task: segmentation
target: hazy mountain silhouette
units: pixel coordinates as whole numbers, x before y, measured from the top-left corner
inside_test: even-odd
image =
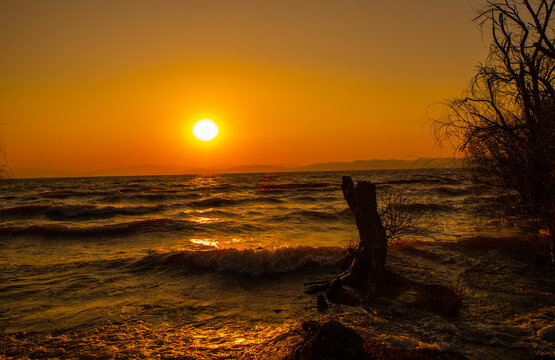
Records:
[[[20,178],[63,177],[115,176],[167,175],[192,174],[246,173],[282,172],[325,171],[374,170],[430,168],[450,168],[459,166],[457,160],[450,158],[420,158],[413,160],[397,160],[393,159],[387,160],[360,160],[349,162],[336,162],[318,163],[302,166],[279,166],[259,164],[223,167],[194,168],[177,165],[138,165],[90,171],[69,171],[31,168],[27,169],[14,169],[15,177]]]
[[[337,162],[317,163],[299,167],[296,168],[295,171],[336,171],[359,170],[379,170],[396,169],[433,168],[446,168],[457,167],[457,161],[451,158],[420,158],[413,160],[398,160],[394,159],[386,160],[381,160],[377,159],[373,160],[358,160],[351,162]]]

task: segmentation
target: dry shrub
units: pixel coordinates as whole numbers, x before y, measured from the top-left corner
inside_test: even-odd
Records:
[[[534,252],[538,255],[548,256],[550,251],[550,244],[551,240],[547,234],[542,233],[535,236],[526,235],[524,236],[502,237],[498,237],[478,236],[466,238],[459,240],[457,244],[462,247],[473,250],[483,250],[501,247],[508,250]]]
[[[380,343],[369,341],[365,343],[365,348],[371,359],[376,360],[400,360],[404,359],[413,360],[461,360],[466,358],[461,355],[441,352],[433,349],[424,349],[402,350],[393,348],[384,343]]]
[[[434,205],[430,198],[423,203],[416,203],[416,200],[428,197],[427,192],[405,186],[396,188],[382,188],[378,195],[378,213],[385,231],[388,244],[393,244],[417,237],[424,238],[431,238],[434,231],[440,224],[439,217],[433,214],[432,210]]]
[[[10,169],[9,170],[8,162],[6,158],[6,149],[4,144],[0,141],[0,179],[7,178],[11,178],[14,176],[13,175]]]
[[[399,360],[403,359],[416,360],[463,360],[467,358],[459,354],[445,352],[441,352],[435,349],[419,348],[409,350],[394,348],[385,343],[373,341],[371,339],[357,335],[357,336],[363,343],[363,354],[358,354],[357,359],[362,360],[368,359],[375,360]],[[338,357],[330,353],[319,353],[310,350],[315,344],[317,335],[322,324],[313,320],[302,323],[302,330],[300,333],[303,337],[283,359],[286,360],[316,360],[346,358],[353,358],[348,356],[349,350],[353,344],[347,339],[326,339],[325,342],[337,342],[338,349],[345,345],[345,352],[342,357]],[[352,328],[349,331],[355,332]]]
[[[390,241],[388,245],[388,250],[395,251],[409,251],[422,244],[429,243],[429,241],[414,239],[413,240],[395,241]]]
[[[546,233],[539,233],[534,236],[526,236],[528,243],[534,248],[536,255],[546,256],[550,256],[552,242],[551,244],[550,234]]]
[[[476,250],[482,250],[499,247],[512,247],[527,248],[529,247],[524,237],[500,237],[478,236],[473,237],[465,238],[458,241],[458,245],[469,249]]]
[[[418,297],[416,301],[416,304],[423,309],[431,313],[446,317],[453,317],[457,316],[462,305],[462,296],[463,290],[461,286],[454,287],[443,284],[420,284],[418,291]]]

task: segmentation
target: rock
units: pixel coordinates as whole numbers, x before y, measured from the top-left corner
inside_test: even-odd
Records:
[[[551,325],[544,327],[537,332],[537,336],[546,341],[554,343],[555,341],[555,325]]]
[[[361,304],[361,299],[359,295],[356,291],[351,288],[347,286],[342,286],[341,279],[338,277],[331,282],[326,292],[326,297],[330,302],[353,306],[357,306]]]
[[[324,295],[323,294],[319,294],[317,297],[317,308],[319,312],[324,312],[328,309],[328,305]]]
[[[326,292],[326,295],[328,299],[332,302],[338,302],[337,300],[342,290],[342,286],[340,278],[338,277],[331,282]]]
[[[322,324],[313,337],[309,339],[295,351],[294,359],[299,360],[310,360],[314,359],[325,360],[356,360],[366,358],[363,339],[355,330],[344,326],[341,322],[331,320]]]
[[[313,336],[320,327],[321,323],[318,322],[313,320],[307,320],[309,321],[304,321],[301,326],[304,331],[305,331],[306,335],[305,337],[309,337]]]

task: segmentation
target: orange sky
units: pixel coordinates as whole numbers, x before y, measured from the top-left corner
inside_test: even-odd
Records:
[[[464,0],[332,1],[328,0],[292,1],[227,0],[173,1],[39,1],[5,0],[0,3],[0,139],[4,142],[11,167],[69,170],[89,170],[142,164],[177,165],[196,167],[254,164],[305,164],[317,162],[438,156],[446,154],[433,153],[426,106],[460,94],[473,74],[475,64],[484,60],[488,49],[477,26],[470,21],[484,1]],[[210,143],[202,143],[191,136],[193,121],[209,117],[220,125],[220,136]]]

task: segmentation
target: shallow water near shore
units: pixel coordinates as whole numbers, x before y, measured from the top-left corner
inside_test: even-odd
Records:
[[[0,183],[0,295],[1,353],[8,357],[90,357],[281,358],[299,338],[298,329],[303,319],[337,317],[371,337],[402,346],[428,346],[460,352],[471,358],[486,358],[497,351],[515,359],[524,354],[548,354],[554,347],[534,334],[554,321],[554,306],[548,300],[553,294],[552,284],[533,271],[524,255],[504,254],[498,248],[485,251],[457,248],[458,239],[479,234],[501,235],[519,233],[523,230],[510,223],[499,224],[482,210],[494,195],[478,191],[456,170],[381,171],[258,174],[5,180]],[[354,180],[372,180],[380,189],[407,188],[415,194],[407,211],[426,212],[439,220],[429,237],[411,247],[390,251],[389,265],[415,280],[453,284],[465,280],[470,290],[466,308],[459,319],[451,321],[415,310],[402,301],[376,306],[375,311],[333,305],[325,316],[317,313],[314,296],[305,294],[303,282],[329,278],[338,273],[347,244],[358,242],[358,232],[340,191],[341,175],[352,175]]]

